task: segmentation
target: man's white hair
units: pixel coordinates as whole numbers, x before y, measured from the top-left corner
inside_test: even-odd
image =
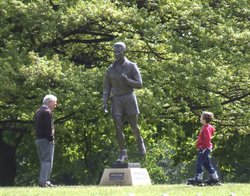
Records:
[[[117,42],[114,44],[114,48],[116,46],[121,46],[125,52],[126,50],[126,44],[123,42]]]
[[[43,99],[43,104],[47,105],[49,103],[47,102],[53,101],[57,101],[57,97],[53,95],[46,95]]]

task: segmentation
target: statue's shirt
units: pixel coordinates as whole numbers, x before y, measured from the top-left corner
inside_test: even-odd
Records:
[[[134,88],[141,88],[142,86],[142,80],[141,75],[137,66],[135,63],[131,62],[126,58],[123,64],[121,65],[117,65],[111,64],[108,69],[105,77],[104,86],[104,90],[103,94],[104,98],[104,102],[107,101],[108,97],[111,96],[119,96],[131,93],[133,92]],[[123,74],[127,76],[127,79],[123,77]]]

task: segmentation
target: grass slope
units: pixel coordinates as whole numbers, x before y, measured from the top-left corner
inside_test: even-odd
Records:
[[[184,185],[162,185],[140,186],[60,186],[53,188],[26,187],[5,187],[0,188],[0,195],[3,196],[40,196],[62,196],[66,195],[69,196],[106,196],[250,196],[250,184],[222,184],[221,186],[193,187],[195,186]]]

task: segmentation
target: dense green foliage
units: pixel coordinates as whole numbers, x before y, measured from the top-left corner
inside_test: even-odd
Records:
[[[249,182],[250,176],[249,164],[250,126],[250,71],[249,66],[250,56],[250,6],[247,0],[161,0],[157,1],[113,0],[0,0],[0,70],[0,171],[5,170],[6,150],[10,148],[17,165],[16,184],[21,185],[36,183],[39,166],[34,141],[33,118],[34,111],[40,106],[43,96],[48,93],[54,93],[58,98],[59,105],[55,112],[56,134],[56,148],[53,177],[56,182],[64,184],[98,184],[104,168],[109,166],[117,157],[117,149],[111,116],[105,116],[102,111],[102,86],[104,73],[109,64],[113,62],[112,45],[117,41],[124,41],[128,48],[127,57],[131,60],[137,62],[143,76],[144,88],[136,91],[140,108],[140,127],[148,149],[147,160],[138,160],[136,154],[129,154],[131,161],[139,161],[147,168],[154,183],[168,183],[181,182],[194,173],[194,161],[196,152],[194,145],[200,126],[198,118],[202,110],[214,111],[216,117],[214,124],[217,130],[214,140],[215,146],[213,156],[219,167],[223,181],[234,181]],[[129,127],[125,129],[129,152],[136,148],[134,140]],[[4,176],[1,172],[0,179]]]

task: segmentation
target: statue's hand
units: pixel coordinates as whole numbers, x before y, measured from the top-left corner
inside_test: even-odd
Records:
[[[105,105],[104,103],[103,108],[104,113],[108,113],[108,107],[106,103]]]
[[[128,76],[124,73],[122,73],[122,78],[127,81],[128,80]]]

